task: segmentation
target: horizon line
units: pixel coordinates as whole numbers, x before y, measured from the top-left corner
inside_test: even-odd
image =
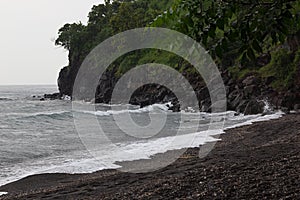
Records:
[[[38,84],[32,83],[33,84],[29,83],[31,84],[0,84],[0,86],[57,86],[58,88],[58,85],[56,84],[44,84],[46,83],[42,84]]]

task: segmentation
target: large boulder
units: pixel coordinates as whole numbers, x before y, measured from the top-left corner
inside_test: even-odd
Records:
[[[245,115],[259,114],[263,113],[265,105],[266,104],[262,101],[259,101],[255,99],[253,99],[249,101],[246,106],[244,112]]]

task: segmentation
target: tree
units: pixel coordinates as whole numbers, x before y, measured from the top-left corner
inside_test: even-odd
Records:
[[[288,35],[296,32],[300,29],[299,7],[299,1],[291,0],[276,0],[272,1],[258,0],[244,0],[234,1],[218,0],[214,1],[208,0],[177,0],[167,12],[159,16],[152,24],[152,26],[165,26],[177,30],[190,36],[205,46],[210,52],[212,56],[222,59],[225,53],[229,50],[237,52],[236,55],[241,63],[246,63],[256,58],[256,54],[261,53],[271,48],[264,45],[270,41],[276,45],[285,42]]]
[[[81,34],[85,28],[85,26],[80,22],[81,23],[66,24],[61,28],[59,30],[59,35],[55,42],[56,45],[59,45],[63,47],[68,50],[76,46],[79,46],[78,42]]]

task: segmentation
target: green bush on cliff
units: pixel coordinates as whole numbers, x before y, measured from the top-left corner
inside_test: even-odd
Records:
[[[276,51],[272,52],[272,58],[270,63],[259,70],[259,72],[263,78],[274,78],[272,85],[275,89],[282,89],[289,88],[293,83],[296,77],[296,73],[300,63],[300,50],[298,50],[295,54],[287,49],[281,48]]]
[[[277,88],[287,87],[291,84],[297,67],[295,63],[299,56],[293,57],[290,52],[280,50],[273,52],[275,48],[285,43],[288,36],[300,31],[300,0],[273,0],[269,1],[261,0],[242,0],[238,1],[210,0],[115,0],[106,0],[104,4],[94,6],[89,14],[88,24],[84,25],[80,23],[67,24],[59,30],[59,36],[55,42],[69,51],[69,68],[78,68],[88,53],[97,45],[109,37],[126,30],[140,27],[151,26],[165,27],[179,31],[193,38],[206,48],[221,68],[230,70],[236,78],[242,78],[250,73],[258,73],[265,77],[274,77],[275,81],[272,85]],[[155,62],[171,66],[182,72],[194,73],[194,69],[187,64],[182,64],[183,59],[171,53],[150,49],[132,52],[119,58],[112,66],[117,66],[116,76],[120,76],[137,65]],[[261,69],[254,65],[258,56],[267,52],[272,52],[272,62]]]
[[[298,31],[300,27],[299,9],[300,5],[299,1],[290,0],[286,1],[280,0],[273,1],[251,0],[231,1],[215,0],[217,1],[205,0],[177,0],[169,11],[158,17],[152,24],[154,26],[165,26],[177,30],[190,36],[203,44],[213,57],[221,59],[238,59],[239,63],[246,64],[248,61],[255,60],[257,54],[263,53],[264,47],[273,47],[265,44],[270,42],[275,45],[282,44],[285,42],[287,36]]]
[[[112,1],[108,0],[103,4],[94,6],[88,16],[89,16],[88,24],[84,25],[81,23],[66,24],[59,30],[58,37],[54,43],[63,47],[69,51],[69,60],[70,64],[69,67],[73,67],[73,63],[82,63],[83,60],[92,49],[109,37],[126,30],[147,26],[157,15],[161,13],[171,5],[172,0],[139,0],[135,1],[127,0],[116,0]],[[122,66],[126,63],[133,63],[134,61],[127,60]],[[136,59],[133,55],[131,59]],[[118,62],[122,62],[121,58]]]

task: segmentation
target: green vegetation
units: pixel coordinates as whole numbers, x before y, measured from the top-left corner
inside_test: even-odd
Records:
[[[205,46],[210,52],[212,56],[217,57],[221,59],[231,57],[233,52],[238,60],[243,64],[255,60],[256,56],[264,51],[268,50],[275,45],[284,44],[288,35],[296,33],[300,28],[300,20],[299,11],[300,5],[299,1],[289,0],[266,1],[258,0],[250,0],[230,1],[218,0],[214,1],[208,0],[177,0],[169,11],[158,17],[152,24],[154,26],[165,26],[177,30],[190,36]],[[229,50],[230,56],[227,56]]]
[[[171,6],[172,0],[140,0],[136,1],[128,0],[113,0],[115,1],[106,0],[104,4],[94,6],[88,16],[89,18],[88,23],[86,26],[81,23],[65,24],[59,31],[59,35],[55,42],[55,44],[63,47],[69,51],[69,68],[78,67],[83,61],[90,51],[103,41],[109,37],[126,30],[147,26],[155,17]],[[122,69],[118,69],[118,73],[124,72],[133,67],[138,63],[137,58],[141,57],[138,52],[137,55],[132,54],[128,57],[124,56],[120,59],[118,59],[114,65],[120,65]]]
[[[106,0],[104,4],[94,6],[89,14],[89,20],[87,26],[80,23],[67,24],[59,30],[59,36],[55,42],[69,51],[69,69],[78,68],[88,53],[97,45],[109,37],[120,32],[134,28],[149,26],[165,27],[179,31],[202,43],[222,69],[228,69],[234,77],[238,79],[243,78],[249,74],[256,74],[264,78],[274,77],[273,88],[280,88],[290,87],[294,79],[300,60],[300,53],[295,50],[286,50],[280,47],[286,44],[289,37],[300,33],[300,0],[241,0],[237,1],[217,0],[113,0]],[[155,62],[172,66],[178,70],[193,73],[194,69],[174,54],[158,50],[148,49],[132,52],[120,58],[112,65],[118,67],[116,74],[117,78],[136,65]],[[256,61],[258,57],[267,53],[271,55],[271,62],[264,66],[257,66]]]
[[[267,65],[259,69],[259,74],[263,77],[265,78],[274,77],[274,81],[272,84],[273,87],[279,89],[290,88],[293,82],[296,77],[296,73],[300,63],[300,50],[297,51],[296,54],[292,54],[294,53],[285,49],[278,49],[278,50],[272,53],[272,58],[271,62]]]
[[[297,52],[293,52],[283,48],[279,48],[271,53],[271,59],[270,63],[262,67],[257,67],[245,68],[241,69],[236,65],[228,68],[231,74],[233,74],[235,79],[242,79],[249,75],[255,75],[262,78],[267,79],[271,79],[272,81],[271,86],[275,89],[280,90],[284,90],[289,88],[293,86],[293,83],[296,78],[296,73],[300,66],[300,48]]]

